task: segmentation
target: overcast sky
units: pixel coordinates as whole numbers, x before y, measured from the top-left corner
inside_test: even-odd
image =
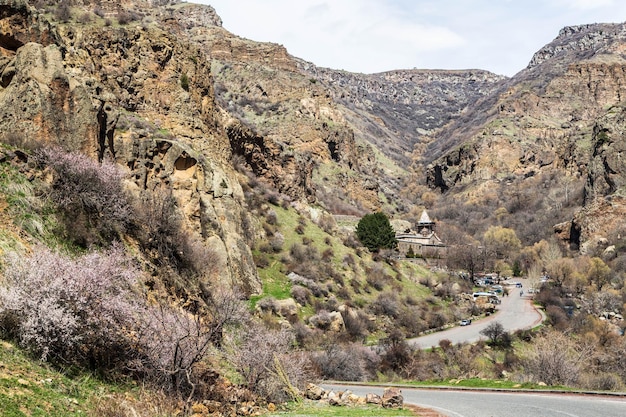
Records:
[[[484,69],[500,74],[511,76],[524,68],[537,50],[554,39],[564,26],[592,23],[612,23],[626,21],[626,1],[622,0],[189,0],[193,2],[213,5],[222,19],[224,28],[239,36],[257,41],[268,41],[284,45],[290,54],[314,63],[318,66],[364,73],[372,73],[395,69]]]

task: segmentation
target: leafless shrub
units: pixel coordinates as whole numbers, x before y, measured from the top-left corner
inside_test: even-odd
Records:
[[[380,346],[382,350],[380,368],[382,372],[390,372],[400,373],[411,361],[413,353],[413,349],[408,344],[403,333],[399,329],[394,329],[389,333],[388,337],[382,340]]]
[[[363,381],[368,379],[372,375],[371,371],[376,369],[379,360],[377,356],[374,352],[367,348],[357,344],[348,344],[344,345],[332,342],[327,344],[323,352],[319,352],[313,355],[313,361],[320,376],[325,379],[329,379],[351,381]]]
[[[400,307],[396,293],[386,292],[378,295],[377,299],[371,303],[370,307],[371,311],[375,314],[381,315],[385,315],[392,318],[397,318],[400,311]]]
[[[350,280],[350,285],[355,293],[360,295],[362,287],[360,282],[358,279],[354,278]]]
[[[262,225],[264,231],[266,235],[266,236],[271,237],[276,233],[277,229],[277,227],[266,222],[265,221]]]
[[[352,233],[346,235],[344,235],[342,239],[344,246],[349,247],[354,249],[358,248],[362,245],[361,244],[356,236]]]
[[[401,309],[399,313],[398,319],[398,323],[404,328],[406,332],[408,337],[416,336],[420,333],[428,328],[427,323],[423,320],[422,315],[422,310],[415,306],[408,306]]]
[[[323,309],[317,312],[318,313],[314,315],[309,318],[309,323],[316,328],[323,330],[328,330],[332,322],[332,318],[330,314],[327,310]]]
[[[291,295],[300,305],[305,306],[310,303],[311,291],[308,289],[299,285],[294,285],[291,290]]]
[[[546,314],[550,322],[554,328],[562,331],[566,330],[569,326],[569,320],[565,311],[560,307],[553,305],[549,305],[546,309]]]
[[[101,18],[103,18],[105,17],[105,13],[103,9],[98,5],[96,5],[93,11],[93,13],[97,16]]]
[[[341,286],[343,287],[338,288],[336,292],[337,296],[342,299],[345,300],[349,300],[351,299],[351,295],[349,290],[348,289],[348,288]]]
[[[318,262],[310,261],[303,262],[299,263],[295,263],[292,259],[287,259],[288,266],[293,272],[301,275],[305,275],[310,279],[320,283],[324,281],[326,277],[321,270],[321,266]],[[324,288],[321,289],[324,291]]]
[[[353,255],[348,253],[344,256],[343,260],[342,260],[345,265],[353,267],[356,265],[356,261]]]
[[[311,368],[309,358],[291,350],[294,338],[292,333],[284,329],[273,331],[258,325],[254,325],[247,328],[236,338],[230,339],[226,355],[242,377],[245,387],[269,401],[278,401],[292,400],[298,395],[296,388],[303,390],[305,383],[311,380]]]
[[[258,301],[256,305],[260,310],[266,312],[270,312],[274,314],[278,313],[279,308],[275,298],[271,296],[268,296]]]
[[[199,276],[210,275],[217,264],[217,253],[198,238],[184,229],[182,215],[179,210],[177,202],[170,190],[160,190],[155,192],[147,192],[142,195],[140,200],[135,202],[135,224],[134,231],[150,259],[160,268],[172,268],[176,274]]]
[[[281,252],[284,244],[284,237],[282,233],[276,232],[272,238],[271,238],[269,243],[271,248],[274,253],[278,253]]]
[[[121,25],[125,25],[134,21],[136,21],[140,19],[140,17],[136,12],[127,10],[120,10],[122,11],[118,12],[117,19],[119,24]]]
[[[57,6],[54,12],[54,15],[57,20],[61,22],[66,23],[71,19],[71,11],[70,4],[68,0],[62,0]]]
[[[260,248],[261,253],[253,255],[255,264],[258,268],[264,268],[268,267],[270,263],[270,259],[267,255],[267,253],[272,251],[269,245],[262,245]]]
[[[269,210],[266,214],[265,219],[267,223],[273,225],[277,225],[278,223],[278,218],[276,212],[273,210]]]
[[[281,202],[279,194],[276,192],[269,191],[267,194],[267,201],[271,204],[275,206],[279,206]]]
[[[621,391],[624,387],[624,383],[618,374],[604,372],[598,373],[586,373],[581,376],[580,382],[580,386],[586,389],[598,391]]]
[[[432,329],[436,329],[441,327],[445,325],[447,321],[447,318],[444,312],[440,311],[429,311],[425,318],[428,328]]]
[[[43,146],[31,135],[25,135],[15,132],[7,132],[2,136],[1,141],[7,144],[16,148],[23,149],[29,151],[35,151],[39,150]]]
[[[346,332],[349,336],[352,341],[364,341],[368,333],[368,326],[369,318],[363,313],[359,311],[355,314],[349,311],[342,312],[343,318]]]
[[[87,12],[85,12],[78,17],[78,22],[84,24],[91,22],[92,18],[91,14]]]
[[[307,261],[308,260],[307,255],[307,251],[306,247],[296,242],[291,246],[290,251],[290,255],[292,260],[296,263],[302,263]]]
[[[366,280],[367,284],[374,288],[378,291],[382,291],[386,283],[385,275],[373,274],[368,274]]]
[[[580,351],[578,346],[567,336],[557,331],[551,331],[537,338],[536,338],[528,354],[522,361],[525,373],[534,381],[539,382],[543,382],[549,385],[566,385],[573,386],[579,381],[581,374],[581,362],[587,359],[588,352],[584,352]]]
[[[294,286],[299,285],[309,289],[315,297],[320,297],[328,295],[320,286],[318,283],[311,279],[302,276],[295,273],[290,273],[288,276],[290,280]]]

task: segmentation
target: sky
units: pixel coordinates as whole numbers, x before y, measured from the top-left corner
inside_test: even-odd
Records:
[[[511,76],[525,68],[535,52],[555,38],[563,27],[591,23],[616,23],[626,21],[626,1],[622,0],[188,0],[213,6],[223,21],[223,27],[236,35],[256,41],[271,42],[285,46],[290,54],[319,66],[359,73],[373,73],[397,69],[484,69],[498,74]]]

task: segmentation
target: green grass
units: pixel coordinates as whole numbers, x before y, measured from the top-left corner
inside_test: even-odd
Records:
[[[357,417],[367,416],[386,417],[414,417],[416,414],[407,409],[388,409],[373,405],[361,406],[331,406],[321,403],[311,402],[307,401],[300,404],[292,404],[285,410],[268,414],[267,417],[276,417],[280,416],[299,417]]]
[[[562,386],[547,386],[534,383],[519,383],[514,381],[504,380],[497,380],[478,378],[471,378],[467,379],[455,379],[435,381],[414,381],[406,382],[407,386],[423,387],[427,386],[446,387],[480,388],[491,389],[513,389],[536,390],[552,390],[556,389],[561,390],[570,390],[572,389]]]
[[[273,260],[267,268],[262,268],[258,270],[263,286],[263,293],[255,296],[251,296],[250,300],[252,309],[260,299],[270,296],[278,300],[289,298],[291,289],[291,283],[285,274],[282,272],[283,264],[277,260]]]
[[[59,226],[51,206],[40,196],[41,192],[38,188],[38,180],[30,181],[15,167],[8,163],[2,163],[0,167],[0,200],[4,199],[7,204],[6,212],[16,226],[34,238],[42,241],[52,247],[66,246],[55,233]]]
[[[60,417],[84,415],[90,408],[89,401],[95,397],[105,393],[117,391],[117,387],[106,384],[87,374],[80,375],[71,378],[40,363],[29,358],[19,349],[7,342],[0,341],[0,408],[2,417],[45,416],[56,416]]]

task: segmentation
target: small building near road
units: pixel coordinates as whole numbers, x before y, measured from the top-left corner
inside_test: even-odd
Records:
[[[430,218],[425,209],[421,215],[419,220],[416,224],[416,230],[406,230],[402,232],[396,232],[397,247],[401,257],[411,257],[411,255],[422,258],[434,258],[439,259],[445,257],[446,246],[438,236],[435,231],[435,223]]]

